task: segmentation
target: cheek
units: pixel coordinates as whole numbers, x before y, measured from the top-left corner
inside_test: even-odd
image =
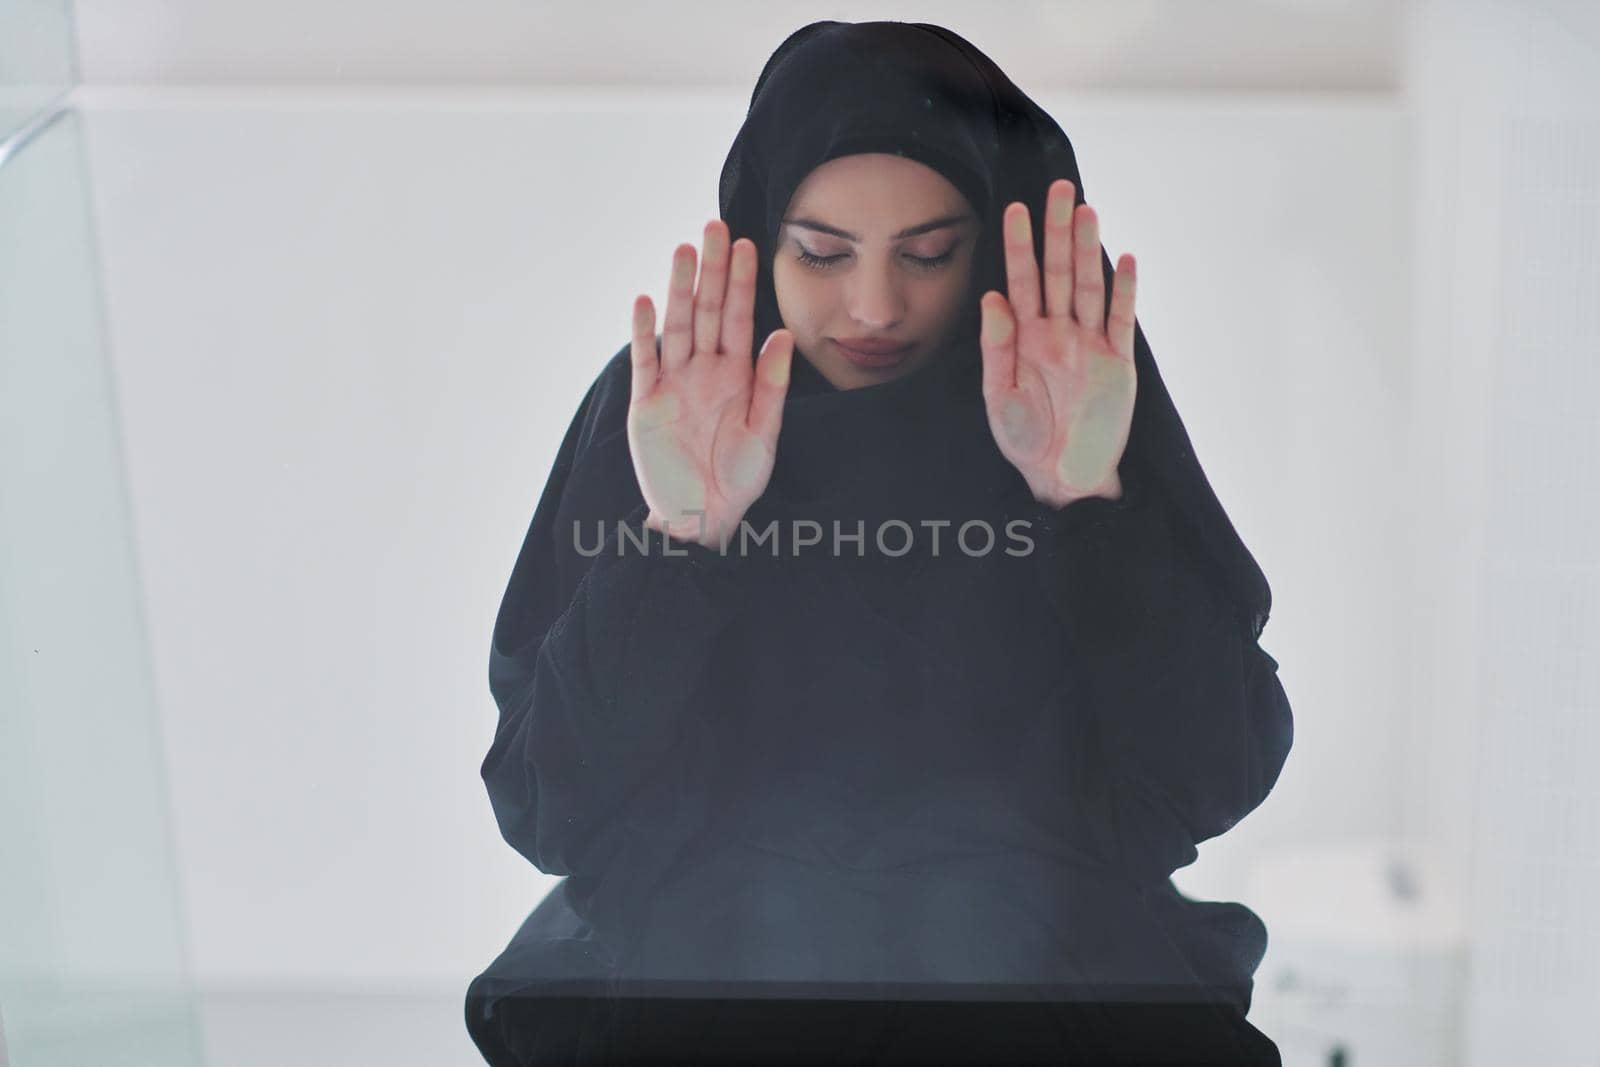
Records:
[[[787,318],[794,300],[794,288],[787,270],[783,265],[775,263],[772,267],[772,278],[775,297],[778,305]]]
[[[939,285],[933,288],[930,294],[936,301],[942,318],[953,318],[961,312],[963,303],[967,296],[969,277],[965,272],[955,271],[941,278]]]
[[[950,301],[959,308],[968,303],[976,306],[981,293],[973,291],[977,279],[974,262],[970,257],[961,269],[953,273],[950,283]]]
[[[774,286],[780,307],[796,321],[804,321],[826,314],[826,307],[830,299],[827,287],[816,279],[789,266],[780,266],[774,269]]]

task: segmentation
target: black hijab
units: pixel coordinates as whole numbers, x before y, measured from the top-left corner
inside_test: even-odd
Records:
[[[999,220],[1007,203],[1020,200],[1029,206],[1036,248],[1043,248],[1043,198],[1052,180],[1069,179],[1081,204],[1086,194],[1070,142],[1059,126],[976,47],[948,29],[923,23],[818,21],[793,32],[766,62],[720,175],[720,211],[733,239],[749,237],[759,248],[754,342],[758,346],[781,325],[770,268],[782,217],[794,190],[811,170],[834,157],[863,152],[887,152],[920,161],[949,179],[977,210],[982,225],[965,309],[930,364],[898,380],[838,391],[797,352],[775,469],[765,503],[781,517],[828,498],[830,514],[839,515],[840,484],[823,488],[812,480],[820,469],[851,473],[845,480],[867,494],[879,483],[864,466],[879,462],[896,489],[896,510],[958,511],[979,496],[1014,495],[1026,485],[1000,454],[988,429],[981,390],[979,296],[989,289],[1007,293]],[[1158,496],[1206,561],[1250,641],[1259,638],[1272,606],[1269,585],[1211,489],[1153,358],[1141,326],[1135,325],[1137,396],[1130,436],[1119,470],[1125,486]],[[1069,507],[1089,515],[1112,502],[1092,498]],[[1113,265],[1102,247],[1106,294],[1112,290]],[[868,516],[873,509],[864,495],[847,512]]]

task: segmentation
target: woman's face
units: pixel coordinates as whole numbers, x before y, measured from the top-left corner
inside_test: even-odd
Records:
[[[912,373],[932,357],[962,310],[980,225],[971,204],[951,182],[923,163],[889,154],[872,153],[836,157],[810,172],[793,194],[779,231],[772,267],[775,293],[783,325],[793,333],[797,350],[836,388],[847,389],[884,382]],[[880,361],[852,358],[840,343],[864,339],[905,344],[906,349]]]

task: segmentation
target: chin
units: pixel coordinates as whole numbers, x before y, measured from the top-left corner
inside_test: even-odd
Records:
[[[927,362],[925,356],[919,356],[894,367],[880,370],[871,370],[846,362],[834,365],[830,370],[828,376],[837,384],[842,382],[849,386],[867,386],[895,380],[916,372]]]

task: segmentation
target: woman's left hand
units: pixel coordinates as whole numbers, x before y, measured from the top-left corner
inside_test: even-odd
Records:
[[[1074,208],[1076,192],[1071,182],[1061,178],[1049,186],[1046,208],[1043,303],[1028,208],[1013,201],[1003,215],[1008,297],[990,289],[982,298],[983,395],[990,428],[1002,454],[1019,470],[1036,498],[1057,508],[1087,496],[1121,497],[1122,488],[1117,469],[1129,436],[1136,393],[1134,349],[1135,262],[1131,253],[1121,256],[1115,269],[1109,317],[1106,308],[1097,215],[1086,203]]]

